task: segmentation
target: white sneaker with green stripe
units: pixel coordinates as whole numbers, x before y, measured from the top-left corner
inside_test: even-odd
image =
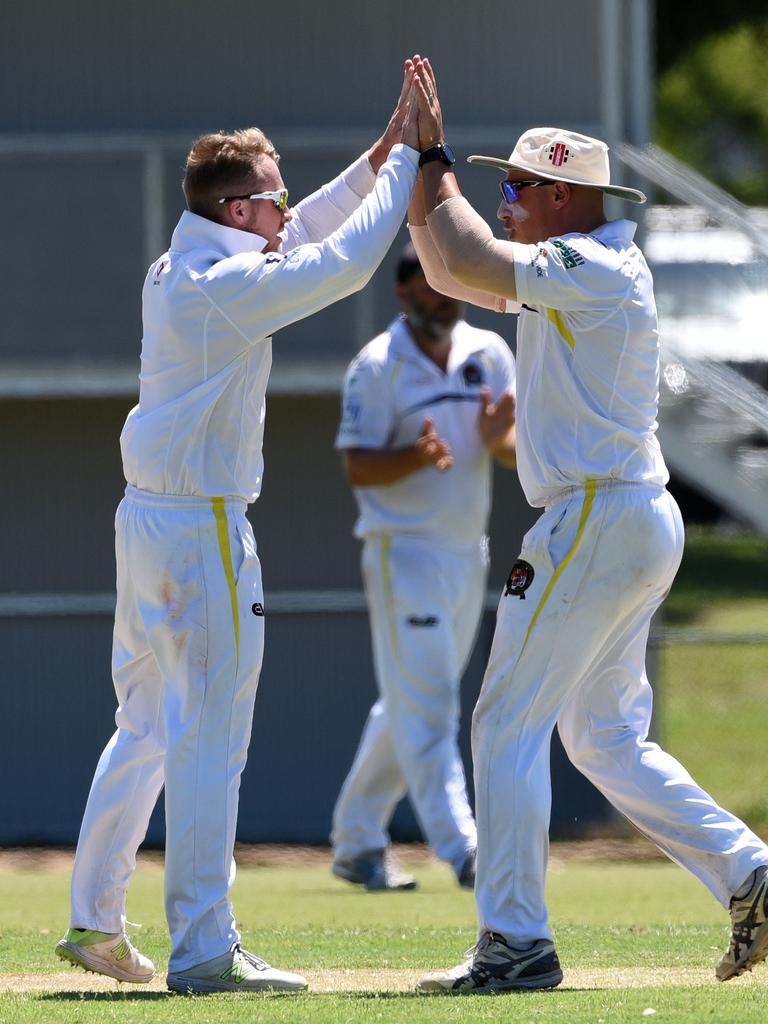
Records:
[[[92,930],[70,928],[66,934],[56,945],[55,951],[59,958],[90,972],[106,975],[120,981],[143,984],[148,983],[155,975],[155,968],[153,963],[133,946],[125,932],[117,933],[108,933]]]
[[[234,944],[227,953],[183,971],[168,973],[167,985],[170,990],[182,993],[246,992],[267,991],[297,992],[305,990],[309,985],[301,975],[279,970],[270,966],[267,962],[243,949],[239,944]]]

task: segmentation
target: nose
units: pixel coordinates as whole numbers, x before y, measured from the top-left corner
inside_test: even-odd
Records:
[[[497,219],[503,222],[507,219],[511,217],[511,214],[507,203],[503,199],[498,206],[497,213]]]
[[[286,207],[282,212],[282,223],[285,224],[290,222],[293,218],[292,212],[290,208]]]

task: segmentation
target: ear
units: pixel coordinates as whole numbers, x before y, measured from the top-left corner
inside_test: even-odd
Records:
[[[554,186],[553,193],[555,206],[560,208],[568,204],[573,193],[571,186],[565,182],[557,181]]]
[[[235,200],[222,204],[223,211],[221,221],[226,226],[241,229],[247,217],[246,210],[246,204],[240,200]]]

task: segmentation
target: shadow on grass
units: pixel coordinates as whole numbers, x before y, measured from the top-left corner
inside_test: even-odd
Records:
[[[42,993],[38,997],[41,1002],[81,1002],[146,1001],[164,1001],[172,998],[174,994],[170,992],[148,992],[144,991],[134,992],[116,992],[71,990],[48,993]]]
[[[223,993],[186,995],[170,992],[102,992],[65,991],[54,993],[44,993],[39,996],[40,1002],[118,1002],[165,1001],[173,999],[214,999],[222,996],[240,1001],[290,1001],[297,1002],[314,1001],[331,997],[355,1001],[383,1001],[406,1000],[427,1001],[478,998],[484,999],[508,996],[557,995],[557,990],[551,989],[515,990],[454,995],[450,993],[419,993],[411,990],[401,991],[345,991],[290,993],[284,992]],[[560,992],[596,991],[593,989],[582,989],[567,987]]]

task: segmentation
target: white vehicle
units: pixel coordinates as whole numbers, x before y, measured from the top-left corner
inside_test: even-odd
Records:
[[[644,226],[646,234],[644,250],[653,274],[663,350],[668,358],[675,356],[685,364],[690,360],[710,360],[735,364],[763,364],[753,367],[739,366],[744,374],[765,384],[768,373],[768,262],[746,235],[736,230],[718,227],[703,209],[693,207],[654,206],[647,210]],[[768,210],[754,210],[754,216],[758,224],[763,223],[768,236]]]

